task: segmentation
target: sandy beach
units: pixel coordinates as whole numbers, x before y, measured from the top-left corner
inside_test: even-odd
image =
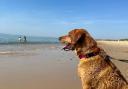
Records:
[[[1,45],[0,48],[0,89],[82,89],[81,87],[81,83],[79,78],[77,75],[77,65],[79,61],[79,60],[75,54],[76,53],[70,52],[66,52],[61,50],[63,46],[64,45],[58,44],[35,44],[31,45],[31,44],[22,45],[18,44],[19,45]],[[118,59],[123,59],[128,60],[128,42],[122,43],[124,42],[104,41],[98,41],[99,46],[101,47],[111,56]],[[112,60],[115,64],[120,70],[126,79],[128,80],[128,63],[120,62],[121,61]]]

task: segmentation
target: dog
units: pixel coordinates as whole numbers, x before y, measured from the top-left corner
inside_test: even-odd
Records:
[[[79,76],[81,80],[83,89],[128,89],[128,83],[116,66],[112,63],[109,57],[104,50],[99,47],[98,47],[97,43],[86,30],[87,29],[75,29],[71,31],[70,31],[68,35],[63,36],[59,37],[59,41],[62,43],[66,44],[66,45],[63,49],[66,51],[73,50],[71,51],[75,50],[78,57],[79,57],[78,72]]]

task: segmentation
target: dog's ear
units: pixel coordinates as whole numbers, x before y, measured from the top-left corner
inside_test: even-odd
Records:
[[[85,38],[85,42],[86,46],[87,49],[97,46],[97,44],[95,40],[87,33]]]
[[[76,44],[80,39],[84,37],[84,33],[82,32],[78,32],[76,29],[76,32],[75,30],[71,36],[72,40],[72,44]]]
[[[98,45],[97,44],[96,42],[85,29],[74,29],[73,31],[69,32],[69,34],[71,38],[71,43],[74,44],[84,45],[86,49],[91,48]]]

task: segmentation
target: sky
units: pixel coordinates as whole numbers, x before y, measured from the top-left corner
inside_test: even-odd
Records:
[[[34,36],[58,37],[67,33],[71,30],[77,28],[82,28],[87,29],[92,36],[98,39],[109,39],[128,38],[128,0],[0,0],[0,33],[13,34],[25,35]]]

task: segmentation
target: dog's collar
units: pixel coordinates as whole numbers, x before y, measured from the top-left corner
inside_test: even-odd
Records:
[[[81,59],[84,58],[88,58],[98,55],[100,51],[100,49],[95,52],[88,53],[84,55],[82,54],[81,54],[77,56]]]

